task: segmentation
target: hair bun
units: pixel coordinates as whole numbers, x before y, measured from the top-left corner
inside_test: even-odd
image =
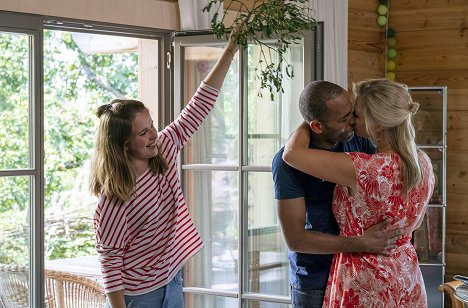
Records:
[[[418,111],[419,107],[419,104],[415,102],[411,102],[413,103],[410,103],[409,110],[412,114],[414,114]]]
[[[100,118],[104,112],[108,109],[107,105],[100,105],[102,106],[98,107],[96,114],[97,117]]]

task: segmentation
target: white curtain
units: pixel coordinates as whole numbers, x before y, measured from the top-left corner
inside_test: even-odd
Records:
[[[304,46],[302,45],[290,45],[290,49],[286,55],[287,62],[293,65],[295,78],[291,79],[287,78],[283,79],[283,86],[284,92],[281,98],[281,138],[279,147],[285,144],[290,135],[298,126],[303,120],[299,110],[299,104],[298,104],[300,95],[304,87],[304,59],[303,50]]]
[[[348,1],[344,0],[309,0],[308,7],[316,11],[314,18],[318,21],[324,21],[324,79],[328,81],[336,83],[346,89],[348,88],[348,13]]]
[[[202,10],[210,0],[178,0],[179,5],[180,17],[181,29],[186,31],[191,30],[205,30],[210,29],[211,19],[215,13],[215,9],[213,7],[210,12],[202,12]],[[222,4],[221,9],[222,11]]]
[[[211,172],[199,172],[193,171],[193,182],[190,186],[196,191],[187,191],[186,193],[190,195],[193,203],[189,205],[190,211],[199,232],[205,245],[204,249],[191,259],[191,277],[190,286],[197,286],[210,287],[212,284],[212,243],[211,239],[212,233],[211,223],[212,219],[211,214],[212,205]],[[209,161],[212,152],[211,135],[211,115],[204,120],[204,123],[195,134],[191,138],[190,147],[192,147],[191,153],[193,162],[202,163]],[[187,92],[187,101],[191,95],[195,92],[198,86],[206,76],[206,72],[202,72],[197,68],[200,61],[194,60],[185,62],[186,85],[184,85]],[[200,297],[196,296],[192,298],[192,303],[194,307],[212,307],[210,297]],[[209,70],[214,65],[209,65]]]

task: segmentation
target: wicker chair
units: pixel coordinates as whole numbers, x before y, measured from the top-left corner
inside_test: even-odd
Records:
[[[105,294],[102,286],[92,279],[69,273],[59,271],[45,270],[45,307],[50,308],[102,308],[105,304]],[[29,290],[29,273],[26,267],[11,265],[0,265],[0,307],[11,308],[25,308],[29,307],[28,288]]]
[[[102,308],[105,304],[105,296],[103,287],[93,279],[65,272],[57,271],[47,270],[45,271],[46,283],[46,293],[54,294],[54,306],[49,308]]]
[[[1,307],[10,308],[10,307],[21,308],[29,308],[29,291],[28,293],[29,285],[29,273],[25,267],[21,266],[0,264],[0,301]]]

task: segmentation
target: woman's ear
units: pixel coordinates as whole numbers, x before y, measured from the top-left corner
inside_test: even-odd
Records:
[[[312,120],[309,124],[309,126],[314,133],[318,134],[322,133],[323,130],[322,127],[323,124],[320,121],[316,120]]]
[[[385,132],[385,128],[379,125],[374,125],[376,126],[372,129],[379,135],[380,135]]]
[[[379,125],[375,125],[372,129],[374,132],[374,137],[377,138],[377,141],[381,140],[385,135],[386,131],[385,128]]]

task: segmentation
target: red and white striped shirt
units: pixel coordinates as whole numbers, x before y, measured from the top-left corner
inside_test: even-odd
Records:
[[[200,126],[213,107],[219,92],[218,90],[202,83],[187,106],[183,109],[178,118],[159,133],[162,152],[170,167],[165,174],[154,175],[149,169],[136,180],[136,196],[125,202],[112,198],[101,197],[94,216],[94,223],[96,238],[96,246],[100,259],[106,293],[123,290],[126,295],[138,295],[148,293],[169,283],[186,261],[204,246],[191,218],[181,188],[177,160],[179,151]]]

